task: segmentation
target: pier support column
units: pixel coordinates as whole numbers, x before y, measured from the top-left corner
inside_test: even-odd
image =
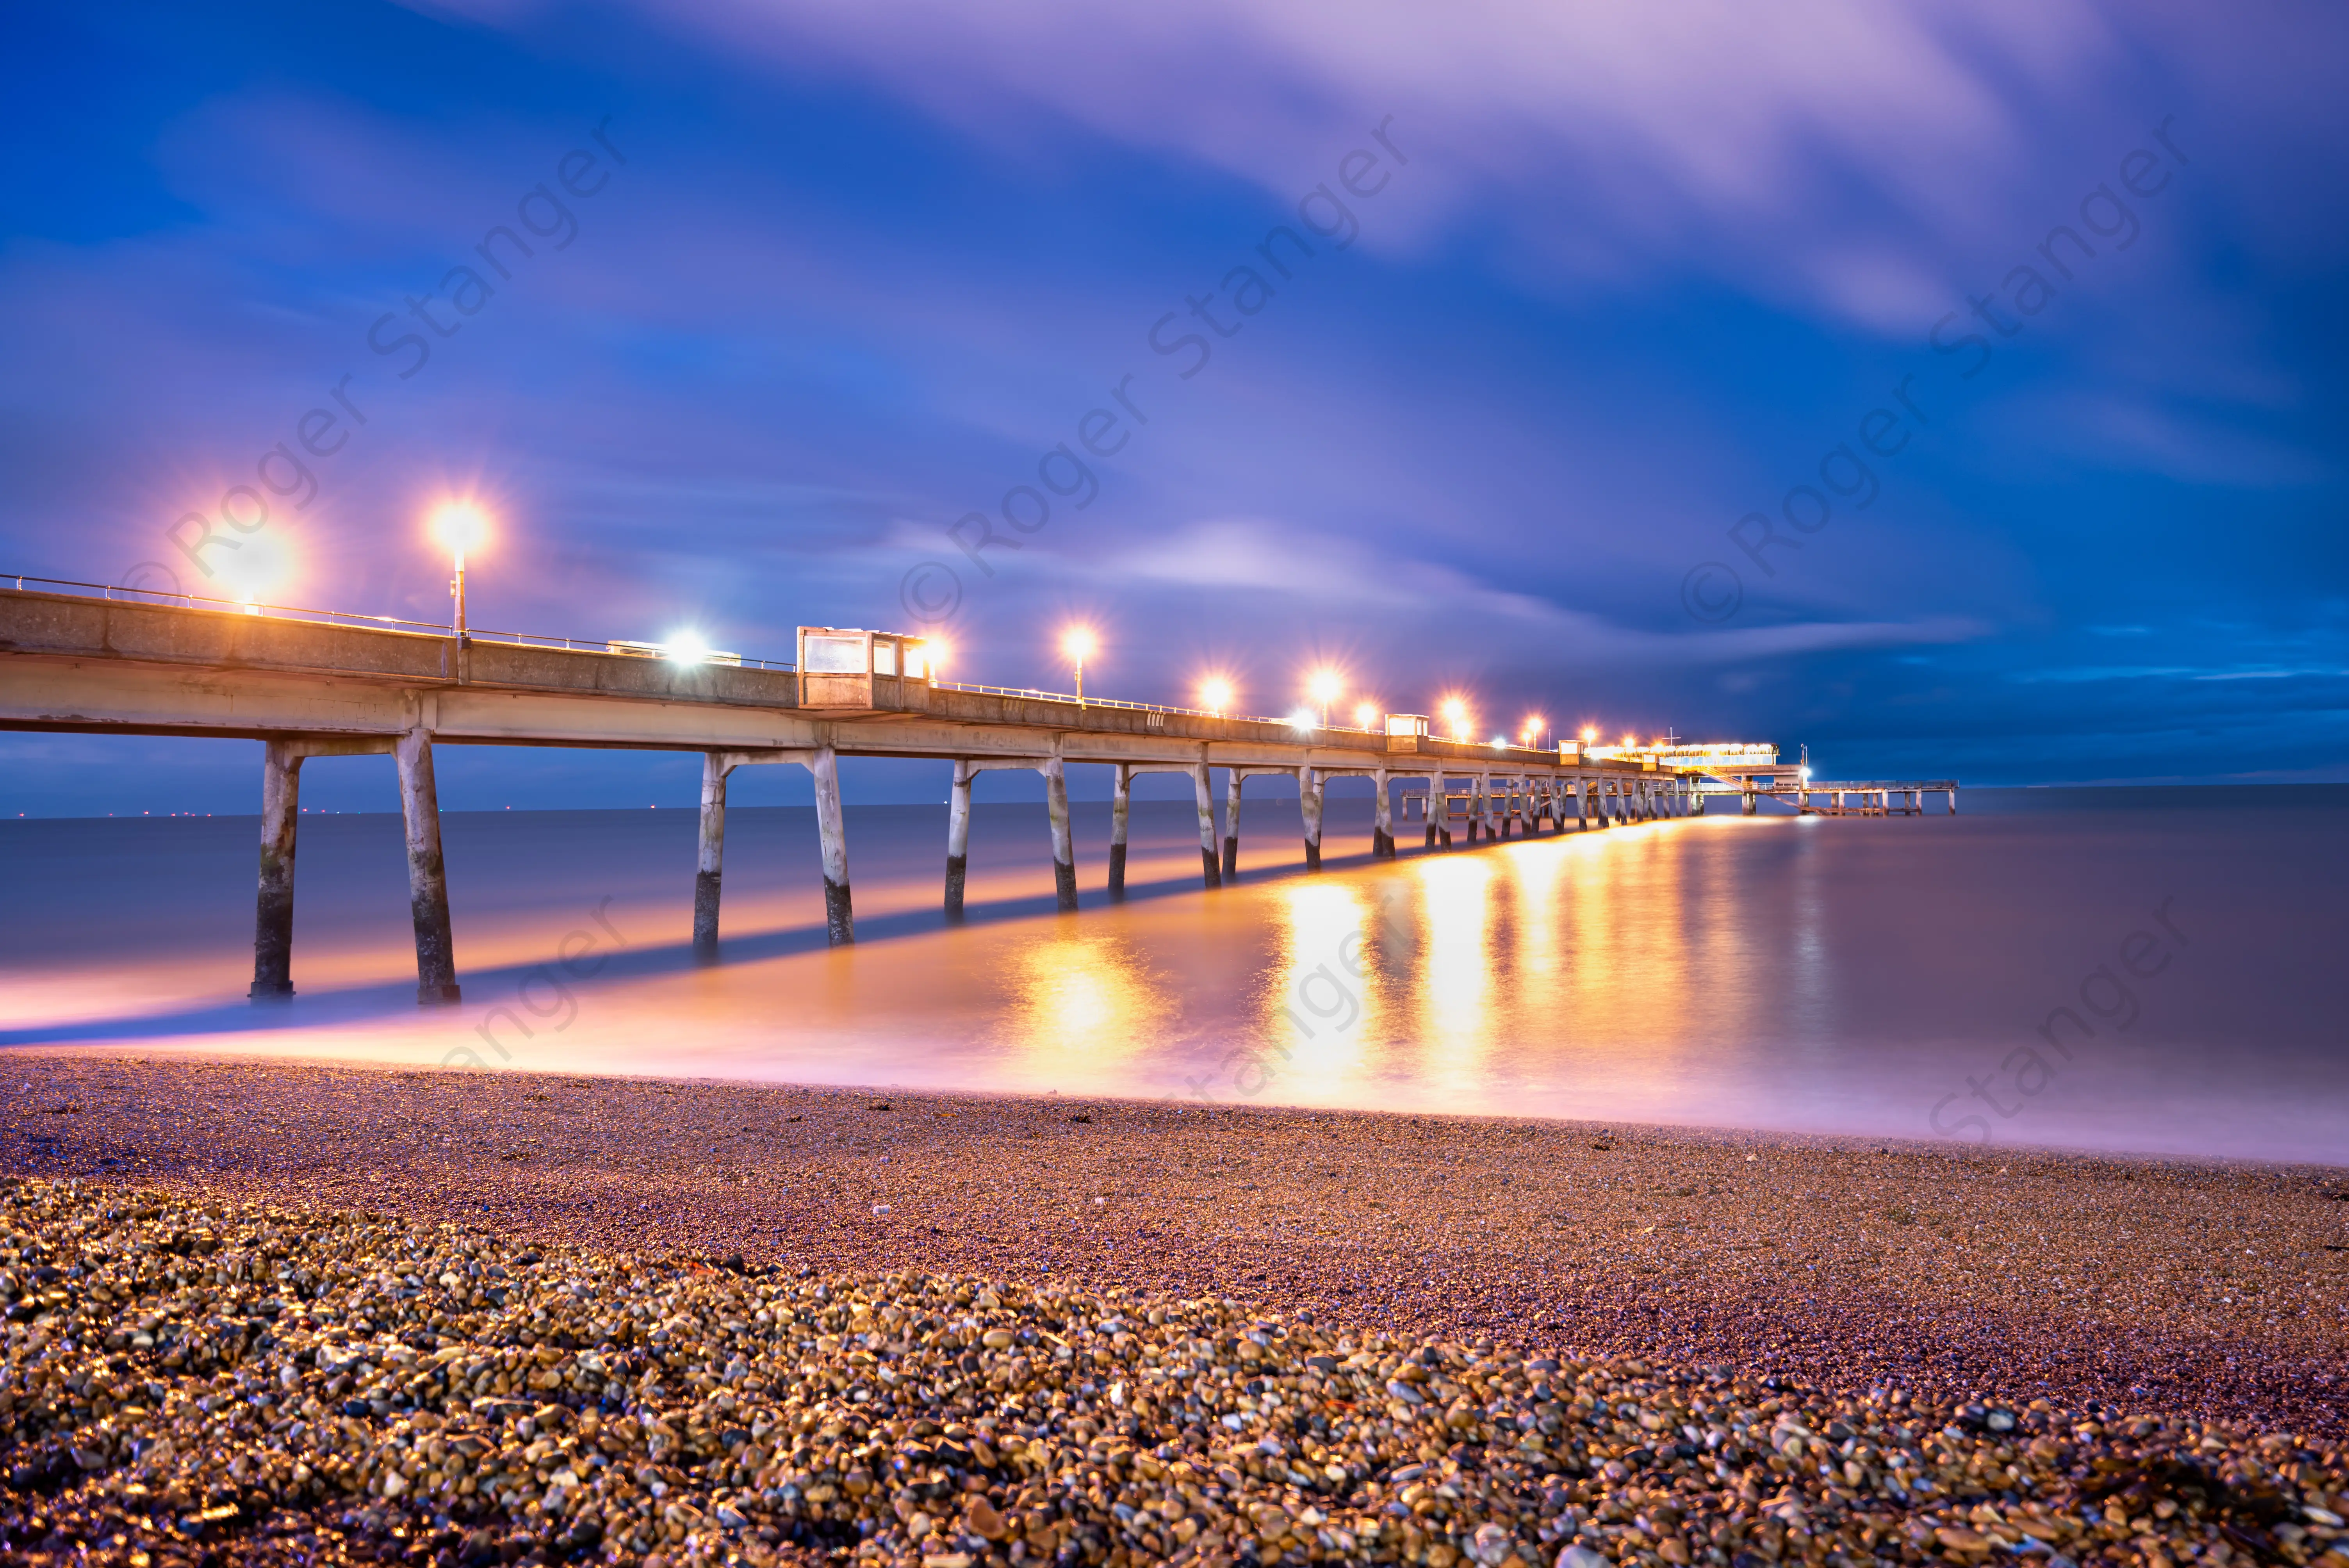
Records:
[[[1321,864],[1323,782],[1316,769],[1308,765],[1298,769],[1302,824],[1307,870],[1319,872]]]
[[[420,726],[400,737],[394,749],[402,803],[419,976],[419,1006],[456,1005],[462,999],[453,967],[453,944],[430,738]]]
[[[1439,846],[1449,847],[1448,806],[1444,777],[1439,769],[1428,777],[1425,820],[1425,847],[1432,850]]]
[[[845,841],[844,819],[838,779],[836,751],[829,743],[817,747],[808,765],[812,775],[824,887],[828,936],[833,946],[850,944],[854,941],[853,905]]]
[[[1955,788],[1951,788],[1947,792],[1948,814],[1953,815],[1957,814],[1957,791]]]
[[[720,919],[724,830],[729,779],[733,765],[719,753],[704,753],[705,767],[701,789],[698,865],[695,889],[693,942],[698,955],[706,958],[716,955]]]
[[[1131,765],[1118,764],[1114,770],[1111,839],[1109,850],[1109,892],[1113,898],[1123,898],[1124,890],[1129,830],[1130,799],[1133,775]]]
[[[1390,776],[1386,770],[1381,769],[1374,774],[1375,794],[1372,858],[1390,860],[1396,859],[1396,849],[1392,830],[1392,814],[1390,787]]]
[[[1743,815],[1750,817],[1756,815],[1758,804],[1756,794],[1752,780],[1743,780],[1741,810]]]
[[[1226,882],[1236,882],[1242,788],[1242,770],[1237,767],[1228,769],[1226,805],[1226,822],[1222,846],[1221,873]]]
[[[950,789],[947,851],[943,907],[948,918],[958,919],[964,914],[968,840],[973,785],[978,769],[972,762],[961,758],[954,762]]]
[[[296,743],[274,738],[265,743],[255,945],[255,969],[248,997],[255,1002],[290,998],[294,993],[291,972],[299,776],[304,755]]]
[[[1058,907],[1063,913],[1074,912],[1078,907],[1072,843],[1063,759],[1058,757],[1049,758],[1040,769],[1046,783]]]
[[[1218,861],[1213,798],[1209,768],[1203,763],[1192,767],[1191,775],[1194,782],[1199,827],[1204,886],[1208,889],[1219,889],[1222,884]]]

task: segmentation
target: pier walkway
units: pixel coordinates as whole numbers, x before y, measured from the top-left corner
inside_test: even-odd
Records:
[[[1114,769],[1108,891],[1123,894],[1131,781],[1145,772],[1188,775],[1197,805],[1203,883],[1212,889],[1236,878],[1243,781],[1278,774],[1298,783],[1304,864],[1319,868],[1324,788],[1331,777],[1367,777],[1376,789],[1371,853],[1393,858],[1395,800],[1419,799],[1423,848],[1557,831],[1694,814],[1702,792],[1739,787],[1702,769],[1631,757],[1585,758],[1573,743],[1548,749],[1434,738],[1417,716],[1392,716],[1379,731],[942,682],[923,669],[919,637],[802,627],[798,664],[645,656],[645,645],[472,633],[355,616],[125,599],[119,590],[0,577],[0,729],[245,738],[264,742],[254,999],[290,996],[300,767],[308,758],[381,753],[393,758],[401,791],[421,1003],[459,1000],[432,759],[438,745],[538,746],[701,752],[704,763],[693,937],[714,954],[719,927],[728,779],[744,765],[801,765],[812,774],[830,934],[835,944],[854,941],[854,922],[837,763],[841,757],[927,758],[952,767],[943,898],[949,915],[962,912],[972,779],[984,769],[1035,770],[1045,778],[1059,906],[1078,904],[1065,769],[1087,763]],[[1221,824],[1209,783],[1211,769],[1227,770]]]

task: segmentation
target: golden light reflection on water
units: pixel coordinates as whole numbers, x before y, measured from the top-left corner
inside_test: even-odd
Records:
[[[1570,918],[1571,912],[1562,907],[1561,883],[1566,874],[1566,846],[1554,841],[1526,843],[1507,858],[1507,867],[1515,885],[1513,902],[1516,913],[1513,967],[1520,985],[1536,994],[1547,994],[1556,988],[1559,960],[1559,926],[1561,918]]]
[[[1420,1075],[1450,1089],[1474,1083],[1491,1042],[1490,1006],[1494,981],[1492,943],[1494,866],[1489,857],[1430,858],[1415,865],[1421,886],[1423,955],[1417,998],[1417,1040],[1423,1049]]]
[[[1278,890],[1279,955],[1257,1002],[1258,1029],[1280,1058],[1275,1071],[1299,1080],[1334,1088],[1366,1078],[1372,1066],[1372,1045],[1384,1037],[1390,974],[1379,932],[1381,907],[1377,888],[1364,882],[1296,884]]]
[[[1006,996],[994,1030],[997,1042],[1009,1052],[1020,1077],[1032,1081],[1113,1078],[1175,1022],[1181,1005],[1132,943],[1120,934],[1087,934],[1061,923],[1061,928],[1021,944],[1009,955],[1004,973]]]

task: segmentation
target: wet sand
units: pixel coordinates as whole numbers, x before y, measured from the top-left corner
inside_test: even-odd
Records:
[[[867,1272],[912,1267],[1035,1283],[1224,1296],[1365,1329],[1509,1342],[1565,1354],[1642,1353],[1857,1390],[1889,1381],[1930,1396],[2145,1408],[2336,1434],[2349,1425],[2349,1172],[2336,1168],[2228,1166],[1623,1126],[740,1085],[66,1054],[10,1057],[0,1169],[462,1222],[518,1238]]]

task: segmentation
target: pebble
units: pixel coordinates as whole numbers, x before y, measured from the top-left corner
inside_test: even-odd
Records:
[[[0,1283],[7,1345],[0,1378],[0,1561],[38,1568],[350,1562],[687,1564],[840,1562],[892,1565],[1374,1563],[1524,1568],[1862,1562],[1984,1563],[1999,1554],[2170,1568],[2189,1561],[2348,1568],[2344,1455],[2316,1438],[2148,1412],[1957,1402],[1890,1387],[1839,1394],[1733,1367],[1344,1328],[1216,1296],[1178,1298],[908,1271],[857,1275],[523,1243],[458,1225],[37,1180],[0,1181]]]

